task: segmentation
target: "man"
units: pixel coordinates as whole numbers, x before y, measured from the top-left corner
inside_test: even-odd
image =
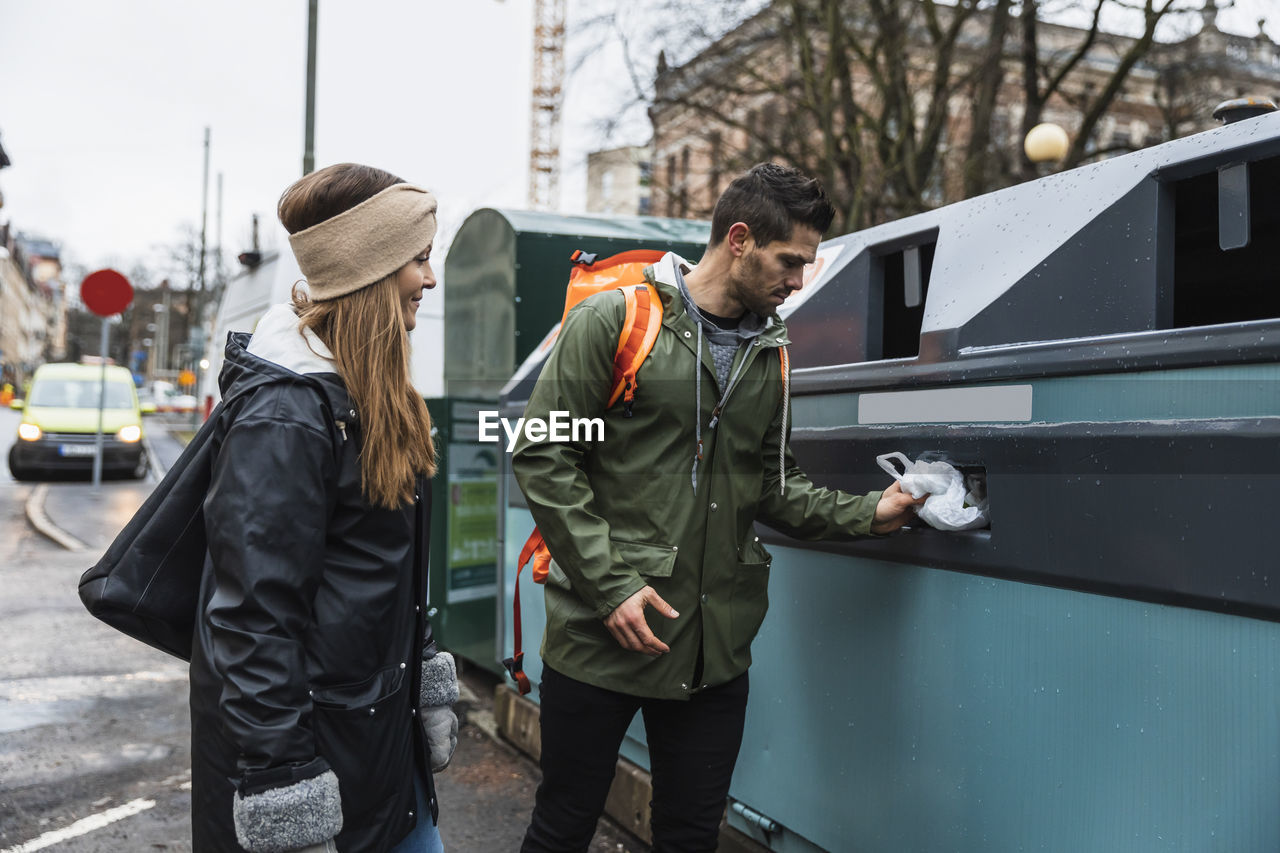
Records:
[[[552,411],[605,419],[603,442],[518,442],[512,467],[554,560],[545,590],[547,617],[540,691],[543,778],[522,851],[587,851],[613,777],[618,747],[637,709],[644,714],[653,785],[652,830],[655,851],[713,851],[744,729],[751,643],[765,615],[770,557],[753,532],[756,519],[803,539],[837,539],[892,532],[912,518],[917,502],[897,486],[861,497],[817,487],[795,466],[788,447],[787,333],[775,310],[802,285],[802,277],[835,213],[819,184],[793,169],[762,163],[731,183],[714,208],[709,246],[696,268],[671,252],[645,273],[663,302],[662,328],[638,376],[634,409],[608,405],[614,357],[625,311],[622,295],[613,290],[591,296],[570,311],[524,414],[547,419]]]

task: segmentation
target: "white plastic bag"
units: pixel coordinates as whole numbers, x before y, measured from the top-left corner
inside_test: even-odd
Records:
[[[877,457],[877,463],[900,483],[902,490],[917,498],[926,494],[931,495],[917,511],[917,516],[936,529],[951,531],[966,530],[986,526],[988,522],[988,502],[984,496],[979,498],[966,488],[963,475],[952,465],[944,461],[911,460],[899,451]],[[892,460],[901,462],[904,472],[900,474]]]

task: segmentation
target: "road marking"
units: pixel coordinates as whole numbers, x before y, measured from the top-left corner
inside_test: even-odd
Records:
[[[158,457],[150,440],[146,438],[143,439],[147,454],[149,468],[154,479],[157,483],[164,479],[166,471],[162,466]]]
[[[49,487],[47,483],[41,483],[33,489],[25,504],[25,512],[29,522],[37,531],[65,549],[74,552],[88,550],[89,546],[70,534],[56,526],[49,518],[43,509]]]
[[[139,799],[82,819],[64,828],[48,832],[31,841],[3,849],[0,853],[30,853],[53,845],[103,828],[115,822],[138,814],[155,806],[155,800]]]

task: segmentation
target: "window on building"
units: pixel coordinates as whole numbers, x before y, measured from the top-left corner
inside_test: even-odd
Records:
[[[709,135],[709,149],[710,167],[708,177],[708,209],[713,208],[718,198],[722,176],[723,146],[721,134],[717,131],[712,131]]]
[[[683,218],[688,216],[689,209],[688,192],[691,153],[688,145],[682,147],[681,158],[680,195],[679,216]]]
[[[667,179],[665,215],[669,217],[673,217],[677,216],[676,196],[678,184],[677,167],[677,157],[673,154],[668,157],[667,168]]]

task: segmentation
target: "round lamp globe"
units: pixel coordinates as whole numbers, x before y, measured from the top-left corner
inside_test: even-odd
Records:
[[[1033,127],[1027,134],[1024,140],[1024,150],[1029,160],[1036,163],[1058,161],[1064,158],[1068,150],[1069,140],[1066,131],[1061,127],[1052,123],[1042,123]]]

